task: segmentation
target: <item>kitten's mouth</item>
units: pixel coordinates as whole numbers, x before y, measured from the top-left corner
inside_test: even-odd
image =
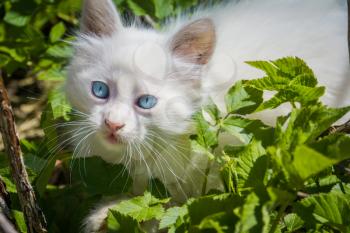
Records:
[[[107,134],[106,138],[109,143],[114,144],[121,144],[122,142],[119,136],[113,133],[108,133],[110,134]]]

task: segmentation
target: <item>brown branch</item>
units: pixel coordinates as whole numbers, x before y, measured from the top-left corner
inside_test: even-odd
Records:
[[[14,117],[10,101],[1,76],[1,70],[0,73],[0,130],[7,155],[8,155],[12,177],[15,183],[20,203],[22,208],[29,233],[42,233],[47,232],[46,227],[46,220],[36,201],[35,193],[29,181],[27,172],[26,172],[22,157],[22,153],[16,129]]]
[[[341,133],[350,134],[350,120],[345,123],[341,125],[339,125],[333,126],[328,129],[320,135],[320,137],[324,137],[330,135],[330,134]]]

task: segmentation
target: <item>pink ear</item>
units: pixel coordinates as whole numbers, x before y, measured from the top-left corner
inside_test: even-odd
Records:
[[[82,18],[81,23],[81,32],[88,34],[94,34],[98,36],[109,36],[113,34],[120,27],[122,27],[116,8],[111,0],[85,0],[84,2]]]
[[[181,29],[174,37],[171,42],[171,49],[174,55],[187,61],[193,63],[203,65],[207,63],[210,59],[213,53],[215,47],[216,41],[215,27],[211,19],[207,18],[203,18],[205,19],[200,19],[193,22]]]

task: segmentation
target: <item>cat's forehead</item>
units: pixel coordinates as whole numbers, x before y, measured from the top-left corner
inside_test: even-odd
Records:
[[[104,64],[110,67],[118,68],[138,76],[151,77],[158,79],[163,79],[169,71],[171,57],[169,54],[168,49],[161,35],[157,35],[152,32],[133,30],[130,31],[116,34],[109,38],[104,39],[98,46],[102,48],[99,51],[101,57]]]

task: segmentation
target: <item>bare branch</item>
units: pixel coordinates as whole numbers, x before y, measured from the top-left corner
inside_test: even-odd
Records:
[[[35,193],[29,181],[27,172],[26,172],[22,157],[22,153],[16,129],[14,117],[10,101],[1,76],[1,70],[0,72],[0,129],[5,149],[9,159],[11,174],[16,185],[19,199],[26,221],[27,227],[29,233],[42,233],[47,232],[46,227],[46,220],[36,201]]]
[[[350,134],[350,120],[345,123],[341,125],[332,126],[320,135],[320,137],[324,137],[330,135],[330,134],[341,133]]]

